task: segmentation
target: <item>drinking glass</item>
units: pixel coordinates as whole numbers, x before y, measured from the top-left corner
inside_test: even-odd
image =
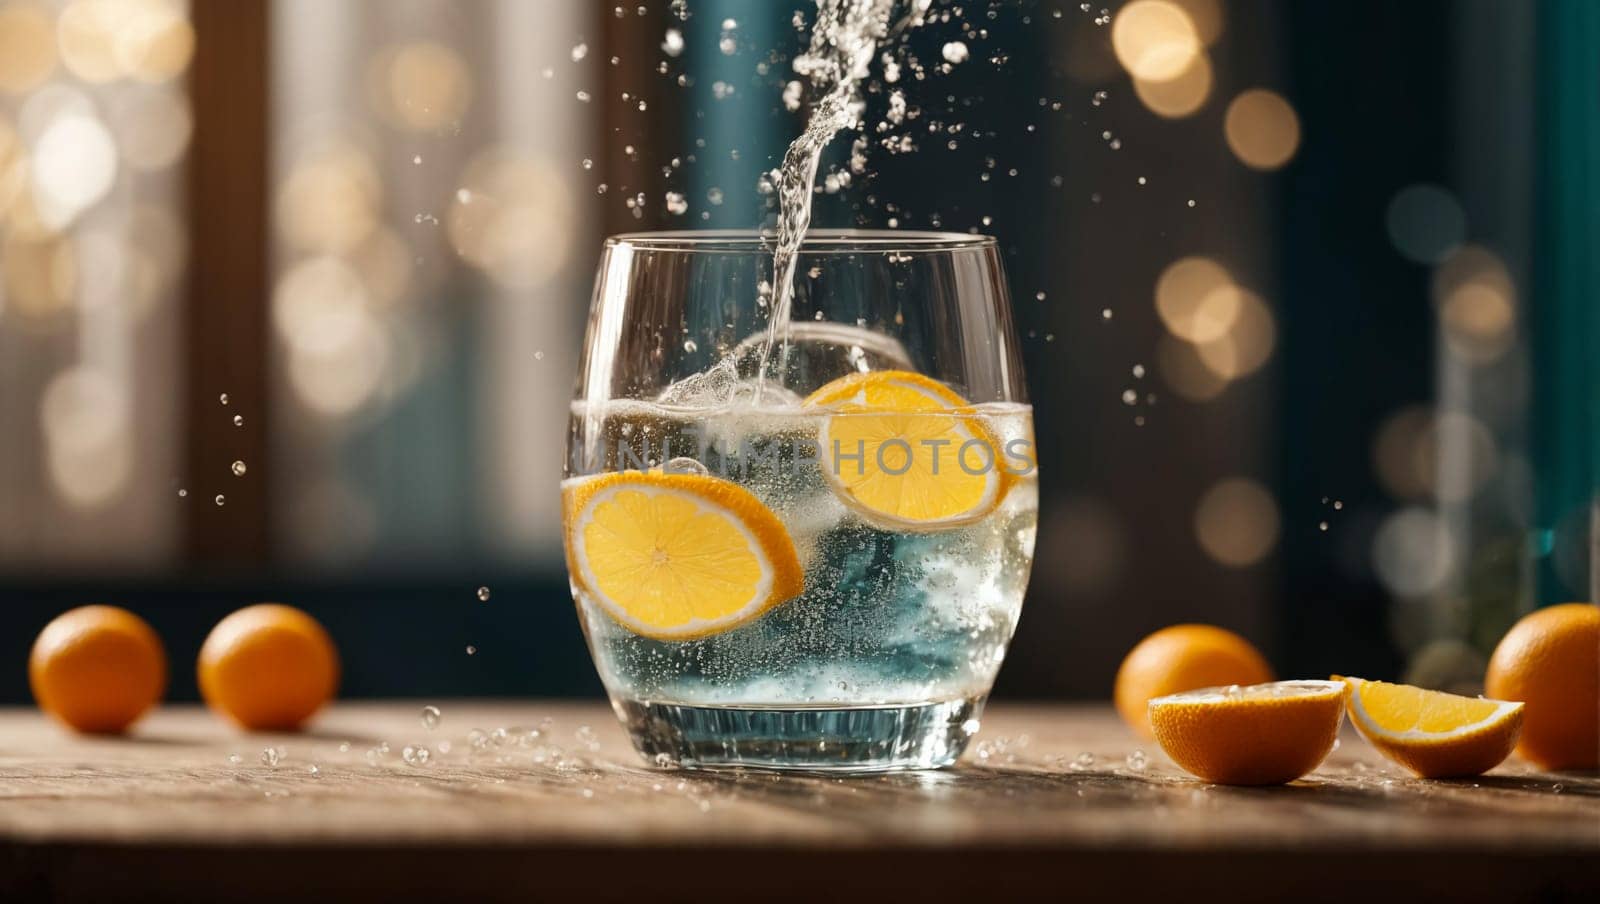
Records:
[[[1031,563],[1038,514],[1034,437],[1001,261],[990,236],[850,230],[810,232],[800,249],[790,310],[767,340],[772,309],[772,236],[735,230],[616,235],[604,243],[571,414],[563,498],[567,559],[578,614],[603,685],[641,755],[660,766],[866,771],[939,767],[957,760],[973,733],[1017,621]]]

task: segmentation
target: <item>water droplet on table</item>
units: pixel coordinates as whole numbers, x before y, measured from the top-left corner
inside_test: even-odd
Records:
[[[426,705],[421,709],[420,718],[421,723],[426,730],[431,731],[435,730],[439,724],[441,719],[441,711],[438,707],[431,705]]]
[[[284,756],[286,751],[280,747],[270,746],[265,748],[261,751],[260,758],[261,763],[270,767],[276,767]]]

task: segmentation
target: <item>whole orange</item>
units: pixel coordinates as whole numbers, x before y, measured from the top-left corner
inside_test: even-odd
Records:
[[[1600,608],[1588,603],[1569,603],[1540,609],[1519,620],[1498,644],[1491,657],[1485,680],[1485,692],[1490,698],[1525,702],[1524,726],[1516,752],[1525,759],[1546,769],[1592,769],[1600,767]]]
[[[249,730],[296,730],[336,693],[340,665],[332,639],[318,622],[299,609],[279,604],[265,603],[240,609],[221,620],[204,641],[198,660],[198,681],[203,698],[213,710]]]
[[[1275,680],[1272,671],[1265,659],[1249,642],[1235,633],[1214,626],[1199,624],[1182,624],[1161,629],[1144,638],[1128,653],[1117,672],[1114,688],[1114,703],[1121,717],[1134,731],[1147,738],[1154,737],[1147,710],[1147,702],[1153,698],[1213,686],[1262,684]]]
[[[113,733],[124,730],[161,698],[166,686],[167,666],[165,654],[158,636],[146,622],[127,610],[107,605],[91,605],[70,610],[51,621],[38,635],[29,658],[29,676],[32,692],[41,709],[80,732]]]

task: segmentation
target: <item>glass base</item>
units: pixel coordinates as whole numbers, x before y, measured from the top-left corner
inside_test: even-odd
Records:
[[[652,765],[693,769],[753,769],[807,771],[874,772],[940,768],[956,762],[977,729],[984,699],[979,697],[953,701],[901,706],[823,707],[767,707],[705,706],[614,700],[614,707],[630,732],[635,747]]]

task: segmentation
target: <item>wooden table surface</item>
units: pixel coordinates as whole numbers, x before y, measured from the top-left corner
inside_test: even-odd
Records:
[[[1366,898],[1434,893],[1479,900],[1583,899],[1600,892],[1600,776],[1538,773],[1514,762],[1474,781],[1428,782],[1406,777],[1348,731],[1327,763],[1304,781],[1280,788],[1226,788],[1193,781],[1099,707],[992,706],[962,765],[949,771],[864,777],[676,772],[645,768],[607,709],[598,704],[441,702],[437,727],[423,726],[420,703],[339,704],[302,735],[242,735],[195,707],[166,707],[121,739],[74,737],[27,709],[0,710],[0,901],[28,896],[92,900],[123,896],[276,898],[315,890],[353,898],[425,893],[493,898],[565,897],[685,900],[900,892],[977,899],[1117,894],[1125,898],[1216,891],[1234,900],[1271,900],[1288,893],[1319,899],[1354,884]]]

